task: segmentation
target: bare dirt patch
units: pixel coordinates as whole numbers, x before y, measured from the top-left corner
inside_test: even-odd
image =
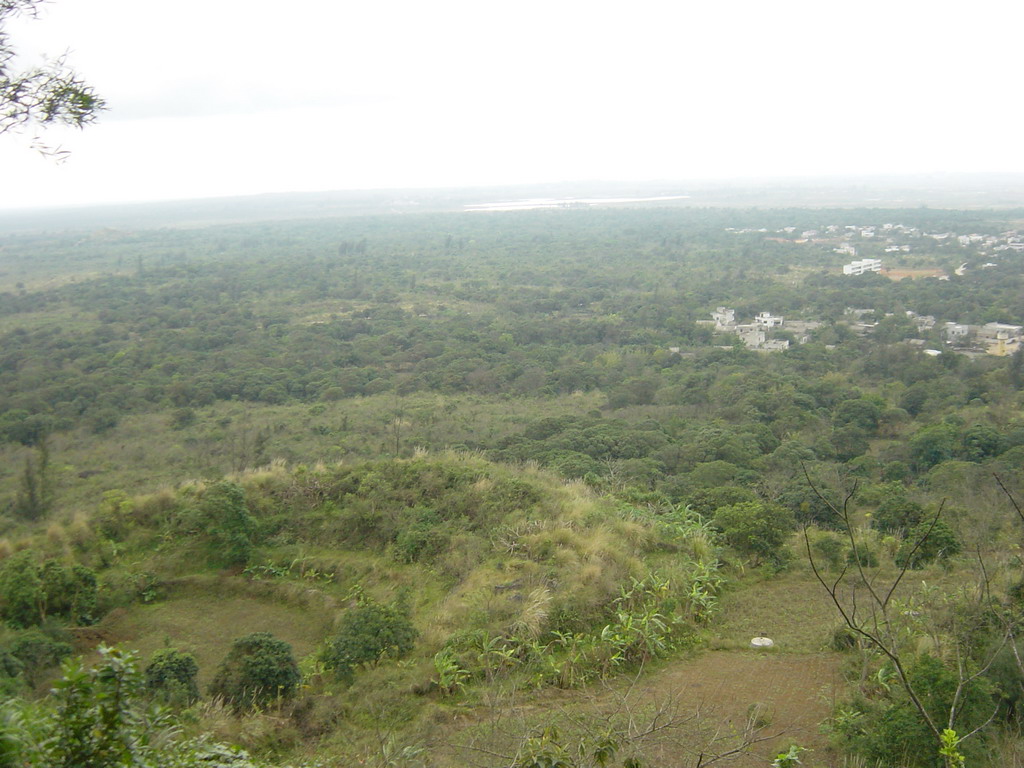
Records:
[[[944,270],[937,268],[903,269],[889,268],[882,268],[882,274],[892,280],[897,281],[908,277],[913,279],[926,278],[936,278],[945,274]]]

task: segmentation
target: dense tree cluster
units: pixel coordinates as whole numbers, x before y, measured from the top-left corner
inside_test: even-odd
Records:
[[[271,404],[419,391],[540,396],[601,388],[613,408],[673,401],[673,392],[692,387],[710,360],[711,328],[696,323],[718,304],[733,305],[741,316],[765,309],[825,322],[821,342],[844,341],[840,351],[827,355],[819,345],[793,352],[788,368],[819,375],[831,369],[860,373],[870,381],[897,378],[908,386],[966,367],[934,395],[984,397],[992,383],[965,386],[957,381],[986,372],[952,360],[921,361],[909,350],[884,346],[918,334],[914,327],[880,325],[871,339],[858,340],[837,322],[847,306],[871,307],[884,320],[899,319],[907,308],[945,321],[1019,321],[1020,274],[1009,263],[956,280],[890,280],[873,274],[854,281],[834,273],[840,257],[824,250],[739,238],[714,225],[757,214],[637,211],[602,213],[600,218],[527,214],[512,220],[421,217],[384,231],[380,220],[361,220],[357,227],[370,234],[359,249],[338,248],[337,239],[353,229],[314,223],[194,232],[144,232],[86,246],[117,260],[111,276],[42,290],[0,293],[0,315],[5,322],[0,359],[0,436],[29,445],[45,433],[82,424],[101,433],[127,411],[196,407],[233,399]],[[9,245],[24,258],[73,252],[79,258],[82,245],[11,237]],[[811,270],[801,283],[764,277],[784,267]],[[854,429],[870,432],[880,415],[842,418]],[[703,365],[668,352],[669,346],[704,352]],[[857,433],[839,437],[841,455],[857,447]],[[39,326],[30,321],[43,311],[65,319]],[[460,228],[459,249],[437,231]],[[926,406],[908,396],[909,413]],[[756,257],[757,273],[745,268]]]

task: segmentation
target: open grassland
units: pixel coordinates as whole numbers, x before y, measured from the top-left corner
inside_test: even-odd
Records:
[[[701,753],[706,763],[752,739],[740,752],[725,758],[725,764],[746,768],[762,768],[794,742],[813,750],[805,764],[819,768],[842,764],[830,751],[820,726],[844,688],[837,654],[803,654],[785,655],[748,651],[711,651],[661,665],[659,669],[580,691],[504,692],[470,711],[463,709],[438,710],[432,715],[436,726],[429,740],[429,751],[444,768],[466,765],[496,768],[507,763],[523,733],[538,733],[554,725],[566,741],[594,739],[610,727],[631,728],[650,764],[670,768],[688,768],[699,763]]]
[[[156,651],[166,647],[175,647],[193,653],[199,666],[199,682],[204,691],[235,638],[254,632],[270,632],[291,645],[297,658],[303,658],[315,651],[325,637],[329,620],[325,613],[266,597],[252,597],[236,593],[228,584],[218,589],[212,583],[209,590],[192,587],[167,600],[112,613],[96,628],[109,643],[116,643],[134,649],[147,659]]]
[[[757,573],[726,588],[722,597],[721,614],[711,631],[710,645],[715,648],[728,649],[745,649],[753,637],[766,636],[775,640],[775,654],[816,654],[827,648],[838,619],[835,610],[827,594],[803,563],[797,563],[790,569],[766,579]]]

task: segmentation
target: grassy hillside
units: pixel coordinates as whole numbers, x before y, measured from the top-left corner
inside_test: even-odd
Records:
[[[290,644],[303,678],[297,693],[271,706],[241,713],[207,695],[188,710],[193,728],[275,760],[327,759],[378,765],[505,765],[524,749],[547,750],[613,733],[624,752],[663,765],[687,765],[686,760],[740,750],[733,765],[760,765],[793,742],[816,749],[812,765],[833,765],[829,742],[815,726],[847,695],[841,655],[830,649],[838,625],[834,608],[807,566],[797,560],[780,574],[754,569],[694,512],[633,494],[599,495],[581,482],[568,482],[536,467],[498,465],[472,454],[448,453],[342,464],[289,467],[282,463],[136,496],[111,492],[93,513],[2,544],[4,553],[20,552],[95,569],[99,586],[95,622],[72,631],[72,642],[93,661],[96,643],[119,643],[138,651],[144,663],[165,647],[193,654],[204,694],[236,637],[265,631]],[[368,611],[380,609],[393,621],[410,621],[416,639],[408,648],[380,647],[345,670],[331,665],[331,645]],[[900,597],[910,605],[934,599],[936,588],[952,594],[970,579],[961,571],[940,567],[921,570]],[[768,633],[777,643],[770,652],[748,650],[750,638]],[[899,574],[888,559],[874,577],[885,582]],[[559,735],[529,741],[554,723]],[[800,541],[782,545],[792,555]]]

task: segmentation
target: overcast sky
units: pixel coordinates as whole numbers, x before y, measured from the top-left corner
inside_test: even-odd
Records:
[[[43,139],[73,152],[61,166],[26,148],[30,137],[0,136],[0,208],[318,190],[586,180],[640,180],[933,172],[1024,172],[1021,30],[1024,4],[1010,0],[946,3],[934,0],[736,0],[674,1],[530,0],[310,0],[294,4],[242,0],[52,0],[37,20],[10,24],[11,41],[24,52],[63,53],[110,103],[100,122],[80,132],[47,131]]]

